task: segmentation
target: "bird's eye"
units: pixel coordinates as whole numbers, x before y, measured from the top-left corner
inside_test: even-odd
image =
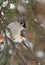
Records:
[[[22,22],[20,22],[21,25],[25,28],[26,28],[26,24]]]
[[[22,24],[22,22],[19,23]]]

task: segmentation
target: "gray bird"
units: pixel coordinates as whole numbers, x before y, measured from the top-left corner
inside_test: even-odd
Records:
[[[10,29],[10,32],[8,30],[6,30],[6,34],[8,37],[11,38],[11,36],[12,36],[12,39],[14,42],[21,42],[22,40],[25,39],[25,36],[27,36],[25,35],[25,27],[26,27],[26,24],[25,24],[25,18],[24,17],[21,17],[21,18],[15,20],[12,22],[6,27]],[[11,32],[11,34],[10,33]],[[10,35],[12,35],[10,36]]]
[[[25,30],[27,29],[25,28],[26,25],[25,23],[25,19],[22,16],[21,18],[15,20],[7,26],[10,29],[10,32],[8,30],[6,30],[6,34],[9,38],[11,38],[14,42],[16,42],[16,43],[22,43],[22,40],[26,45],[28,48],[31,48],[33,50],[34,44],[30,42],[26,39],[26,33]],[[25,25],[25,26],[24,25]],[[10,32],[11,32],[11,33]]]

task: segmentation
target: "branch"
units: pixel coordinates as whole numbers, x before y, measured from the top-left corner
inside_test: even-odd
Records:
[[[20,53],[19,49],[16,48],[16,46],[15,42],[14,42],[9,38],[7,36],[7,38],[11,43],[13,45],[13,49],[18,57],[19,57],[20,61],[24,62],[23,63],[23,65],[28,65],[28,64],[25,58],[21,52]]]

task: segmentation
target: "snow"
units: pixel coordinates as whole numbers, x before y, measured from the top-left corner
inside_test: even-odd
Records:
[[[38,22],[38,21],[35,17],[34,21]]]
[[[41,65],[40,61],[38,64],[39,65]]]
[[[0,46],[0,47],[1,52],[4,48],[4,45],[2,43]]]
[[[8,0],[7,0],[3,2],[2,7],[6,7],[8,3]]]
[[[3,21],[0,22],[3,23]]]
[[[41,22],[40,26],[44,28],[45,28],[45,19],[43,15],[39,14],[38,16],[37,14],[37,20],[38,18],[39,22]]]
[[[14,9],[16,6],[12,3],[10,3],[10,9]]]
[[[18,4],[17,9],[20,13],[26,13],[26,10],[24,6],[20,5],[19,6]]]
[[[23,4],[24,3],[29,3],[29,0],[21,0]]]
[[[43,58],[44,56],[44,52],[42,51],[38,51],[37,53],[36,51],[36,56],[39,58]]]
[[[45,21],[44,19],[42,24],[39,25],[45,29]]]
[[[41,24],[40,23],[41,27],[45,26],[42,24]]]
[[[13,53],[12,50],[9,50],[9,54],[12,54]]]
[[[4,17],[4,20],[6,20],[6,17]]]
[[[1,15],[4,16],[4,12],[2,10]]]

